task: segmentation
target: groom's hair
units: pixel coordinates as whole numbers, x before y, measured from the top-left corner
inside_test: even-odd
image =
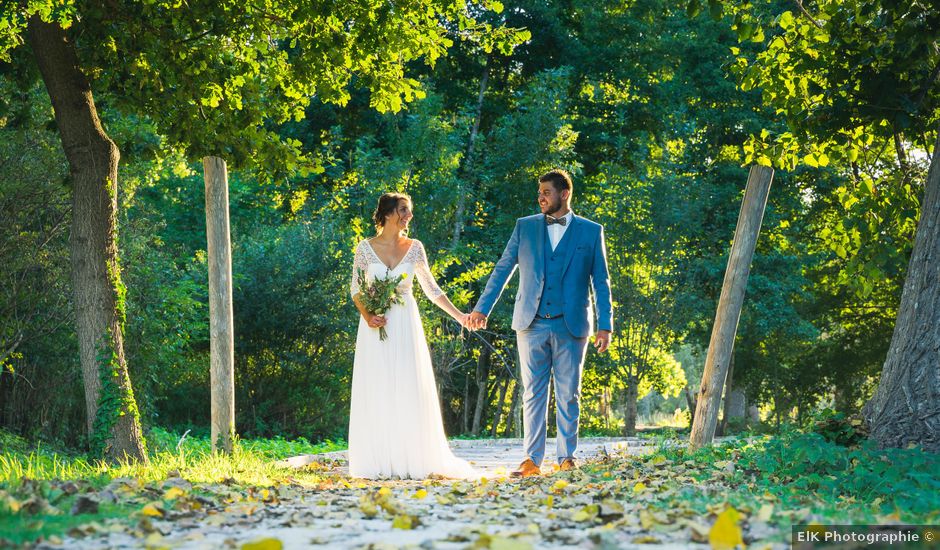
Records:
[[[540,176],[538,180],[541,183],[550,182],[559,193],[563,190],[569,190],[569,199],[573,191],[573,186],[570,174],[564,170],[560,169],[554,169]]]
[[[410,203],[412,198],[405,193],[389,192],[380,196],[377,206],[373,214],[373,222],[378,227],[384,227],[386,217],[396,211],[401,200],[406,200]]]

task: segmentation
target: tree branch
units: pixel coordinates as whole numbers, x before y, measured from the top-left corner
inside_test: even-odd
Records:
[[[900,134],[895,128],[893,134],[894,144],[899,163],[902,170],[906,175],[909,170],[907,155],[904,149]]]
[[[824,26],[819,23],[804,7],[801,0],[793,0],[803,15],[805,15],[816,27],[820,29],[824,29]]]
[[[6,349],[0,357],[0,364],[2,364],[7,358],[13,354],[21,343],[24,336],[21,331],[17,336],[16,340],[13,342],[11,346]]]

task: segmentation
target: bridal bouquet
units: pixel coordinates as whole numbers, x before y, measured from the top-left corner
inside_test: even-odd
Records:
[[[359,288],[361,289],[360,300],[369,313],[375,315],[384,315],[392,305],[404,303],[403,296],[398,285],[408,276],[406,272],[397,277],[389,277],[388,272],[384,278],[377,277],[370,282],[366,277],[365,271],[359,267],[357,275]],[[387,340],[387,332],[384,326],[379,327],[381,341]]]

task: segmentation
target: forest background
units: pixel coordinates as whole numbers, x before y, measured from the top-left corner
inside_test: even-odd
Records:
[[[368,219],[380,193],[405,190],[415,201],[412,235],[425,243],[438,281],[460,308],[471,308],[518,217],[535,213],[536,176],[558,166],[575,176],[573,211],[605,225],[615,309],[615,338],[609,355],[590,354],[585,368],[582,429],[587,434],[633,434],[639,422],[687,426],[750,162],[777,167],[738,329],[726,416],[767,428],[829,414],[856,415],[875,391],[894,329],[937,126],[936,29],[927,10],[885,2],[821,2],[812,16],[802,14],[789,2],[678,4],[659,0],[625,2],[519,2],[479,18],[527,32],[515,48],[491,48],[456,38],[434,65],[406,64],[415,88],[408,104],[382,104],[354,80],[344,105],[315,98],[293,119],[268,128],[298,154],[289,163],[249,162],[254,153],[232,143],[230,184],[234,286],[237,432],[244,436],[343,440],[346,434],[357,316],[348,298],[353,246],[375,232]],[[72,298],[68,233],[73,223],[69,171],[45,88],[14,56],[0,73],[0,429],[74,449],[90,447]],[[204,436],[209,431],[208,302],[203,178],[199,160],[142,112],[129,112],[124,98],[97,89],[98,114],[122,154],[117,189],[118,253],[126,295],[124,354],[145,436],[158,429]],[[510,321],[513,287],[508,288],[487,331],[469,334],[427,302],[421,302],[449,435],[518,436],[521,430],[517,351]],[[867,107],[824,66],[849,45],[868,57],[872,87],[881,90],[890,108]],[[203,108],[233,109],[239,84],[228,82],[204,89]],[[827,31],[866,22],[891,32],[834,35]],[[892,103],[911,89],[915,101]],[[129,63],[130,74],[148,68]]]

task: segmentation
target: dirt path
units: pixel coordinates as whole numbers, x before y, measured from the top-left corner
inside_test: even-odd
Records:
[[[452,441],[456,454],[471,461],[489,477],[486,481],[468,482],[445,480],[364,481],[342,477],[330,489],[316,490],[284,485],[273,491],[234,496],[231,504],[190,513],[173,513],[164,518],[147,518],[128,528],[127,521],[101,525],[90,536],[67,539],[43,548],[254,548],[258,549],[295,548],[498,548],[506,550],[553,548],[709,548],[690,540],[690,526],[652,523],[644,502],[604,497],[584,472],[554,474],[518,481],[509,481],[506,474],[522,460],[521,440]],[[603,460],[605,456],[643,455],[652,449],[650,442],[633,438],[590,438],[582,440],[579,450],[581,460]],[[343,472],[344,453],[295,457],[284,462],[303,468],[317,461],[326,461],[332,473]],[[554,463],[554,455],[546,457],[546,464]],[[554,441],[548,442],[553,454]]]

